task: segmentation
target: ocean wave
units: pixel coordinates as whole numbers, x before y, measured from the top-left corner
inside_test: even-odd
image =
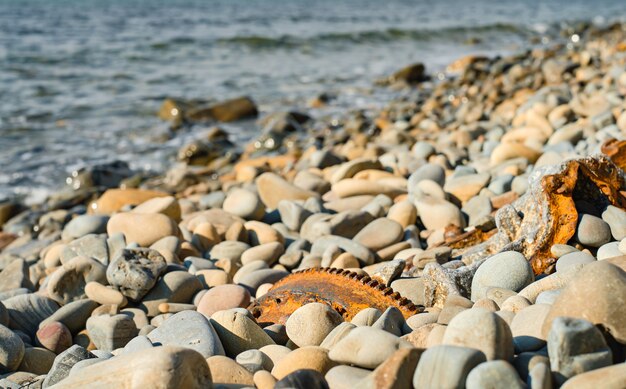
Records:
[[[374,30],[366,30],[350,32],[341,32],[321,33],[306,37],[291,35],[274,36],[244,35],[217,39],[217,43],[223,45],[241,45],[253,48],[284,48],[329,43],[382,43],[399,40],[427,41],[432,40],[451,40],[455,41],[495,34],[526,35],[531,35],[535,32],[531,28],[522,25],[503,23],[496,23],[479,26],[457,26],[434,29],[417,29],[389,28]]]

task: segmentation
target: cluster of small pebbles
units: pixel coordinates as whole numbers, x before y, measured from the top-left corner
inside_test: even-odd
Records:
[[[474,263],[463,262],[446,240],[450,232],[489,231],[502,227],[495,215],[529,190],[529,178],[564,160],[596,154],[607,139],[626,139],[626,25],[579,30],[576,42],[501,58],[465,57],[454,64],[433,82],[408,71],[391,78],[400,98],[382,109],[315,119],[291,112],[261,119],[266,132],[240,155],[221,145],[228,134],[216,128],[180,152],[181,161],[162,176],[114,179],[116,187],[93,186],[60,192],[41,205],[27,208],[11,203],[0,204],[0,387],[7,388],[323,388],[626,388],[626,209],[577,200],[578,224],[573,238],[550,247],[557,264],[536,275],[527,258],[512,246]],[[396,308],[365,308],[349,321],[321,300],[298,307],[284,324],[276,323],[262,327],[247,308],[288,274],[313,267],[334,267],[370,276],[426,309],[407,318]],[[213,107],[213,112],[234,120],[238,116]]]

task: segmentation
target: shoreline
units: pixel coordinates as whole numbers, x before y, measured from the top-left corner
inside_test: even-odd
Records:
[[[197,102],[168,99],[158,114],[175,128],[205,122],[208,129],[178,151],[178,162],[160,176],[134,176],[121,164],[72,177],[75,189],[57,192],[41,205],[0,204],[0,386],[22,384],[78,388],[87,384],[118,386],[133,379],[138,385],[168,388],[201,388],[222,384],[271,387],[418,387],[495,386],[520,387],[541,381],[543,387],[620,387],[626,379],[626,318],[621,307],[626,284],[626,23],[600,28],[589,26],[565,44],[497,58],[467,56],[449,65],[446,78],[430,75],[419,63],[403,68],[382,83],[399,93],[380,110],[352,110],[325,118],[294,111],[273,113],[258,119],[263,132],[246,145],[234,145],[218,123],[258,117],[258,107],[250,98]],[[308,103],[315,110],[332,102],[332,96],[319,96]]]

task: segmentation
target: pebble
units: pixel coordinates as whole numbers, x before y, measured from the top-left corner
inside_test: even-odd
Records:
[[[464,228],[466,223],[464,218],[459,208],[448,201],[432,197],[424,197],[414,201],[421,221],[428,230],[437,230],[452,225]]]
[[[39,328],[51,322],[59,322],[65,325],[69,329],[72,334],[75,334],[85,327],[87,319],[90,317],[92,312],[97,308],[99,304],[92,300],[88,299],[80,299],[67,304],[57,310],[41,322]]]
[[[486,292],[489,287],[499,287],[515,291],[519,291],[534,281],[534,275],[531,266],[521,253],[513,251],[508,251],[494,255],[489,258],[479,267],[474,276],[471,285],[471,300],[474,301],[486,297]]]
[[[23,342],[20,337],[8,328],[3,325],[0,325],[0,374],[8,373],[17,370],[23,359],[25,351],[25,347]]]
[[[144,248],[136,248],[134,249],[124,249],[119,254],[109,265],[106,272],[107,279],[110,285],[117,287],[123,295],[134,301],[137,301],[144,297],[148,292],[156,283],[159,276],[163,274],[167,265],[165,260],[161,254],[156,250]]]
[[[274,367],[271,372],[273,376],[280,380],[294,372],[301,369],[311,369],[323,375],[327,373],[330,369],[337,364],[329,358],[329,352],[328,350],[318,346],[306,346],[292,351],[284,357],[275,363]]]
[[[93,387],[94,383],[98,383],[99,387],[124,387],[135,383],[143,387],[148,387],[174,389],[202,389],[212,386],[211,374],[206,360],[198,353],[192,349],[170,346],[164,346],[118,356],[81,369],[79,373],[66,378],[69,373],[69,369],[78,361],[67,361],[71,363],[63,366],[68,370],[64,376],[49,380],[49,374],[44,382],[44,388],[60,381],[64,378],[62,388],[67,389],[78,389],[88,387]]]
[[[56,302],[49,298],[35,294],[24,294],[15,296],[2,301],[9,314],[10,319],[9,324],[11,329],[21,331],[33,338],[34,338],[41,322],[53,314],[59,307]]]
[[[380,329],[395,335],[399,337],[405,333],[410,332],[410,328],[407,325],[402,312],[398,309],[394,307],[389,307],[382,314],[371,326],[373,328]]]
[[[412,384],[414,373],[423,350],[411,349],[400,349],[374,370],[373,372],[358,383],[356,387],[379,388],[410,388]]]
[[[286,225],[290,230],[295,231],[299,231],[301,227],[306,220],[312,213],[299,204],[293,201],[283,200],[278,203],[278,209],[282,223]]]
[[[386,331],[364,326],[355,328],[351,331],[331,348],[329,355],[332,360],[339,363],[356,365],[354,366],[370,369],[374,369],[382,363],[396,351],[401,348],[411,348],[410,343],[393,335]],[[376,350],[376,353],[371,353],[370,350]]]
[[[147,336],[143,335],[138,335],[130,340],[124,347],[123,352],[124,354],[144,350],[150,349],[154,347],[152,343]]]
[[[510,327],[516,352],[533,351],[540,349],[545,345],[545,338],[542,334],[542,329],[543,323],[551,307],[550,305],[538,303],[527,307],[517,312],[511,323]]]
[[[251,297],[248,291],[239,285],[229,284],[213,287],[207,291],[200,300],[197,311],[209,318],[216,312],[238,307],[245,308],[250,304]]]
[[[257,389],[274,389],[277,381],[271,374],[272,373],[262,370],[255,372],[253,378],[254,383]]]
[[[237,363],[253,374],[261,370],[271,371],[274,365],[273,361],[265,354],[259,350],[247,350],[237,355],[235,359]]]
[[[570,253],[579,252],[579,250],[572,246],[563,244],[556,244],[551,247],[551,254],[558,258]]]
[[[85,293],[89,299],[93,300],[100,304],[105,305],[112,305],[125,306],[127,302],[125,296],[121,293],[115,289],[109,288],[97,282],[88,282],[85,286]]]
[[[55,358],[51,368],[43,382],[43,387],[45,388],[56,384],[68,377],[71,369],[77,362],[87,359],[96,358],[96,356],[81,346],[75,344],[71,347],[60,354]],[[94,380],[86,381],[92,383],[98,381]]]
[[[438,318],[436,322],[440,324],[448,325],[452,319],[460,313],[468,309],[472,308],[473,304],[472,301],[464,297],[455,295],[449,295],[446,299],[440,313],[439,312],[437,316]]]
[[[299,347],[312,346],[319,346],[331,331],[343,321],[343,318],[333,309],[329,305],[321,303],[310,303],[304,305],[293,312],[287,320],[285,325],[288,337],[295,344]]]
[[[107,225],[107,233],[110,235],[117,233],[123,233],[127,242],[134,242],[143,247],[147,247],[165,237],[173,235],[176,236],[179,232],[178,227],[174,221],[169,217],[165,215],[156,213],[151,214],[133,213],[118,213],[110,218]]]
[[[64,226],[61,238],[64,241],[70,241],[74,239],[82,237],[89,234],[98,234],[105,233],[107,224],[109,217],[104,215],[82,215],[72,219],[71,221]]]
[[[337,389],[349,389],[357,387],[358,384],[372,372],[370,370],[344,365],[337,365],[329,370],[326,374],[325,378],[330,388]]]
[[[576,265],[582,264],[586,264],[591,263],[596,261],[596,258],[590,254],[586,252],[581,252],[578,251],[566,254],[560,257],[556,263],[556,268],[557,272],[564,272]]]
[[[138,331],[132,318],[126,315],[120,314],[111,316],[107,315],[92,316],[87,321],[86,326],[90,339],[99,350],[110,351],[124,347],[133,337],[137,336]]]
[[[448,179],[443,187],[445,191],[451,194],[463,203],[466,202],[475,196],[486,186],[490,179],[490,174],[486,173],[481,173],[479,174],[470,174],[457,177],[452,177]]]
[[[265,262],[269,265],[273,265],[279,258],[284,252],[284,247],[282,243],[278,242],[270,242],[252,247],[243,252],[241,256],[241,262],[244,266],[254,261],[261,261]]]
[[[580,374],[579,374],[568,380],[560,387],[563,389],[595,389],[601,387],[605,389],[622,389],[626,380],[626,364],[621,363],[611,366],[597,369]]]
[[[446,328],[442,343],[446,345],[450,345],[475,348],[482,351],[488,360],[504,359],[502,360],[512,361],[513,357],[513,344],[511,331],[508,325],[504,320],[494,313],[478,308],[465,310],[454,317],[450,322]]]
[[[275,386],[275,389],[330,389],[325,379],[323,373],[308,368],[304,368],[293,372],[278,381]]]
[[[139,307],[146,312],[150,316],[155,316],[159,313],[158,306],[162,303],[168,302],[171,303],[188,303],[192,301],[194,295],[203,288],[202,284],[198,278],[184,271],[173,271],[166,274],[158,280],[156,284],[142,300]]]
[[[370,326],[374,324],[378,320],[382,314],[382,313],[379,309],[369,307],[371,308],[365,308],[360,311],[352,318],[351,323],[357,326]]]
[[[25,350],[23,359],[18,369],[19,371],[32,373],[36,375],[44,375],[48,373],[52,367],[56,355],[51,351],[44,348],[36,347],[27,347]]]
[[[247,220],[261,220],[265,212],[265,208],[259,197],[256,193],[245,189],[235,188],[230,191],[224,201],[222,207],[225,211]]]
[[[417,219],[417,208],[409,201],[405,200],[392,205],[387,214],[387,218],[396,222],[400,224],[403,229],[410,225],[414,225]]]
[[[215,329],[224,348],[226,355],[232,358],[245,351],[251,349],[259,349],[264,346],[274,344],[274,342],[267,333],[266,333],[251,319],[245,315],[232,310],[225,310],[214,313],[211,317],[210,322]]]
[[[582,244],[591,247],[599,247],[607,243],[611,240],[611,230],[609,224],[600,218],[589,214],[583,214],[579,218],[579,220],[575,236],[577,241]]]
[[[42,324],[36,334],[36,339],[38,344],[48,350],[56,354],[59,354],[72,346],[72,335],[69,329],[63,324],[59,322],[52,321]]]
[[[264,173],[255,180],[260,198],[267,208],[272,209],[276,209],[281,200],[305,200],[311,197],[319,197],[318,193],[308,190],[302,189],[288,182],[278,175],[274,173]]]
[[[526,387],[525,383],[521,381],[516,371],[511,364],[505,361],[500,360],[498,361],[490,361],[482,363],[472,369],[467,377],[466,386],[467,389],[472,389],[493,388],[500,387],[504,388],[525,389]]]
[[[11,291],[16,289],[25,288],[29,290],[33,290],[35,289],[29,278],[29,266],[23,259],[19,258],[14,260],[3,269],[0,273],[0,292],[4,292]]]
[[[240,260],[242,254],[250,247],[247,243],[243,242],[235,241],[225,241],[216,245],[211,249],[210,254],[211,259],[230,259],[238,261]]]
[[[157,213],[165,215],[176,221],[180,221],[181,217],[181,206],[174,196],[166,196],[164,197],[158,197],[146,200],[131,210],[135,213],[153,214]]]
[[[554,302],[551,309],[546,318],[542,330],[542,335],[547,336],[554,320],[560,316],[585,319],[596,325],[603,325],[618,342],[626,343],[626,312],[619,308],[623,305],[622,296],[626,295],[626,272],[608,262],[612,260],[603,260],[589,264],[580,270],[561,292]],[[593,304],[588,303],[593,300]]]
[[[87,297],[84,290],[86,283],[93,281],[95,282],[106,283],[106,267],[101,263],[94,259],[86,257],[75,257],[58,268],[49,278],[47,286],[47,293],[53,299],[63,305]]]
[[[332,235],[328,236],[324,236],[314,241],[311,248],[311,254],[322,255],[327,248],[332,245],[339,247],[342,251],[348,252],[358,259],[363,265],[369,265],[374,263],[374,256],[368,248],[353,240],[338,236]]]
[[[616,257],[622,256],[623,254],[619,249],[619,242],[611,242],[601,246],[597,251],[596,256],[597,260],[601,260]]]
[[[578,374],[612,365],[612,352],[608,347],[602,333],[591,322],[581,319],[562,317],[556,317],[552,323],[547,341],[551,368],[558,384],[562,384],[566,380]]]
[[[612,205],[608,205],[606,209],[602,214],[602,219],[609,225],[612,237],[616,240],[620,241],[626,237],[626,212],[623,210]]]
[[[236,282],[240,285],[247,289],[251,295],[256,295],[256,289],[263,284],[270,283],[274,283],[287,276],[289,273],[286,271],[278,269],[261,269],[252,272],[243,276]],[[262,262],[261,260],[256,262]]]
[[[110,247],[113,248],[115,242],[115,238],[106,239],[106,235],[102,234],[101,235],[89,234],[69,242],[62,250],[60,260],[62,264],[65,264],[77,256],[88,257],[96,260],[106,266],[109,262],[109,255]]]
[[[355,324],[348,322],[343,322],[335,327],[325,338],[319,346],[329,350],[331,349],[352,330],[357,327]]]
[[[446,345],[439,345],[428,348],[421,356],[413,377],[413,387],[418,388],[457,388],[463,386],[471,370],[480,364],[486,361],[485,355],[480,351],[473,348],[461,347]]]
[[[211,322],[203,315],[195,311],[183,311],[173,315],[164,321],[159,327],[152,331],[147,335],[148,339],[156,346],[161,345],[167,345],[185,347],[190,348],[198,352],[205,358],[215,355],[225,355],[224,348],[216,331]]]
[[[445,170],[441,166],[434,164],[426,164],[416,170],[409,176],[408,183],[409,193],[420,181],[427,180],[431,180],[443,187],[445,183]]]
[[[215,386],[229,386],[231,385],[239,387],[254,386],[253,374],[233,360],[227,357],[219,355],[206,358],[211,374],[211,378]]]
[[[373,251],[377,251],[400,241],[403,236],[403,228],[399,223],[387,218],[378,218],[370,223],[360,231],[353,239],[364,246]]]

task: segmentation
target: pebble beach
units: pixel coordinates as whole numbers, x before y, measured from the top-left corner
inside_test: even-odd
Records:
[[[110,163],[84,169],[68,178],[68,185],[38,204],[0,201],[0,388],[262,388],[434,388],[625,389],[626,377],[626,23],[582,24],[562,42],[499,56],[469,55],[457,59],[440,72],[431,72],[421,63],[413,63],[371,83],[394,96],[378,108],[347,109],[339,115],[319,114],[333,105],[335,95],[322,93],[309,96],[305,109],[266,113],[248,95],[213,101],[167,97],[155,115],[175,133],[191,126],[204,128],[177,150],[176,161],[160,174],[133,171],[125,163]],[[248,142],[240,143],[222,126],[248,120],[263,128]]]

